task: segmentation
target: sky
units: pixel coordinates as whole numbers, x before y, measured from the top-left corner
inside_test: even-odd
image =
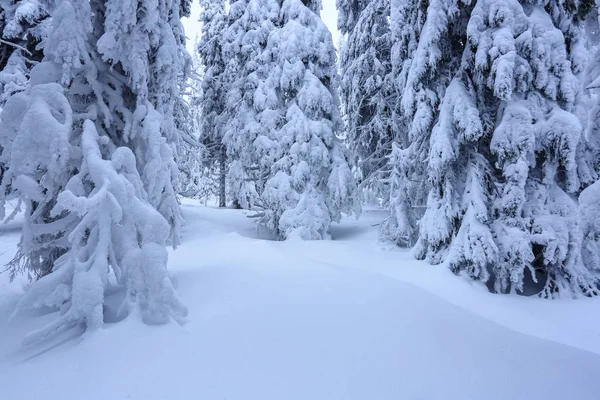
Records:
[[[197,23],[200,12],[199,0],[194,0],[192,6],[191,18],[183,18],[183,23],[188,40],[187,45],[188,51],[193,52],[195,38],[200,32],[200,24],[198,21]],[[339,37],[340,36],[337,30],[337,19],[336,0],[322,0],[323,9],[320,15],[332,34],[334,46],[338,47]]]
[[[323,20],[328,27],[333,37],[334,46],[338,47],[339,39],[340,35],[337,29],[337,17],[336,0],[322,0],[323,5],[323,9],[321,13],[321,16]]]

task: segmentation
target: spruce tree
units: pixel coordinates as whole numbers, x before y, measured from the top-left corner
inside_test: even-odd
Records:
[[[585,30],[588,46],[591,50],[592,56],[586,69],[584,83],[586,89],[590,94],[590,99],[587,124],[585,134],[585,143],[589,146],[584,154],[585,158],[595,171],[600,172],[600,61],[599,20],[598,15],[600,11],[597,7],[589,12],[589,18],[586,22],[589,28]],[[597,181],[585,189],[579,197],[579,219],[583,235],[582,254],[583,263],[594,272],[600,273],[600,212],[598,199],[600,195],[600,182]],[[581,43],[583,38],[579,37]]]
[[[4,70],[8,63],[9,59],[13,59],[13,66],[15,63],[14,58],[20,58],[19,63],[25,63],[27,72],[33,64],[40,61],[43,55],[38,46],[47,36],[50,25],[50,11],[53,6],[53,2],[48,0],[2,0],[0,3],[0,33],[2,41],[0,44],[0,71]]]
[[[170,239],[174,245],[178,245],[182,220],[173,184],[177,178],[177,167],[174,161],[174,147],[181,138],[175,122],[175,108],[178,101],[181,78],[189,60],[184,44],[185,38],[180,19],[182,2],[175,0],[161,0],[156,4],[150,1],[134,3],[115,1],[105,1],[97,10],[103,13],[105,20],[102,35],[98,41],[97,48],[103,59],[128,78],[130,87],[135,97],[135,104],[127,105],[133,113],[131,124],[125,126],[125,141],[132,143],[131,147],[135,153],[149,201],[167,220],[171,226]],[[137,137],[135,130],[147,123],[147,129],[155,131],[147,137]],[[150,140],[156,140],[150,145],[144,143]]]
[[[177,191],[180,195],[190,198],[201,198],[206,200],[211,197],[220,195],[215,187],[216,180],[212,173],[213,164],[207,155],[207,148],[200,142],[202,114],[202,66],[198,52],[194,51],[192,55],[192,68],[182,89],[186,98],[181,108],[184,112],[182,118],[182,130],[187,134],[187,138],[182,141],[178,154],[179,177]],[[194,48],[198,47],[200,37],[196,36]]]
[[[49,26],[49,11],[52,3],[46,0],[1,0],[0,5],[0,108],[4,106],[10,96],[25,89],[31,67],[42,59],[42,53],[38,47],[46,37]],[[6,165],[0,160],[0,183],[5,173]],[[2,147],[0,143],[0,155],[2,152]]]
[[[121,319],[135,303],[145,322],[156,323],[185,318],[186,310],[177,297],[167,272],[167,242],[176,243],[180,214],[173,188],[175,166],[173,145],[179,139],[174,117],[178,96],[178,82],[183,72],[183,32],[178,21],[183,3],[178,1],[141,2],[65,0],[51,11],[52,27],[45,42],[43,61],[33,68],[27,90],[12,96],[4,109],[0,126],[0,141],[5,147],[3,154],[9,165],[8,174],[2,182],[3,199],[16,198],[25,205],[26,219],[17,259],[30,272],[36,272],[42,264],[45,276],[35,282],[19,302],[18,309],[48,307],[60,309],[62,314],[56,321],[27,337],[25,343],[33,343],[82,325],[90,332],[103,324],[105,314]],[[106,293],[114,283],[109,274],[114,274],[117,286],[126,292],[121,308],[111,311],[105,300]]]
[[[582,257],[582,234],[576,200],[582,189],[598,179],[584,134],[585,114],[582,109],[581,77],[586,56],[580,35],[579,20],[583,17],[582,10],[551,1],[542,7],[515,0],[478,0],[470,11],[464,38],[458,41],[466,44],[458,69],[445,93],[438,120],[431,134],[428,162],[430,190],[425,214],[422,220],[417,255],[435,263],[444,261],[452,270],[489,283],[496,292],[529,293],[535,289],[544,297],[554,297],[560,292],[589,295],[597,293],[597,279]],[[594,227],[588,227],[585,232],[588,236]]]
[[[426,207],[426,200],[429,187],[427,163],[430,147],[430,136],[439,114],[440,103],[451,78],[457,71],[462,47],[465,24],[471,6],[469,2],[429,0],[415,1],[391,0],[391,20],[393,44],[391,60],[397,96],[393,117],[395,135],[391,159],[392,169],[390,193],[390,218],[382,225],[381,238],[406,247],[414,246],[419,236],[420,220]]]
[[[269,137],[269,132],[277,128],[277,118],[274,117],[279,110],[275,93],[263,92],[270,72],[268,62],[265,58],[265,51],[269,35],[274,31],[279,11],[279,4],[273,0],[239,0],[231,3],[228,17],[228,27],[225,34],[224,54],[227,60],[226,75],[228,89],[226,109],[227,121],[225,125],[224,143],[231,163],[229,167],[229,190],[239,206],[248,209],[260,207],[261,203],[259,199],[270,167],[263,158],[264,138]]]
[[[331,222],[340,220],[342,212],[352,213],[355,203],[355,188],[345,150],[337,135],[341,132],[342,126],[336,89],[337,79],[335,56],[331,35],[319,15],[321,7],[320,1],[282,0],[276,29],[269,36],[265,55],[268,59],[269,74],[259,92],[262,103],[259,107],[263,120],[269,120],[274,129],[268,129],[267,136],[259,138],[262,162],[270,167],[261,197],[261,223],[269,228],[280,238],[299,237],[303,239],[328,239]]]
[[[224,128],[227,119],[225,107],[228,88],[225,79],[225,71],[226,63],[223,52],[223,44],[225,31],[227,27],[226,21],[225,4],[224,0],[201,0],[202,12],[199,19],[202,24],[202,34],[197,49],[203,69],[201,88],[201,96],[199,100],[201,106],[199,142],[206,148],[203,159],[207,168],[218,170],[219,178],[219,207],[226,207],[226,196],[227,150],[223,142]]]
[[[344,33],[352,31],[360,18],[361,13],[369,2],[369,0],[336,0],[336,6],[338,13],[337,25],[340,32]]]
[[[497,126],[492,135],[490,148],[503,175],[502,195],[494,208],[498,215],[493,227],[500,253],[494,269],[496,291],[523,291],[523,283],[526,278],[525,271],[529,271],[530,279],[543,284],[541,295],[549,298],[560,291],[589,294],[596,293],[596,280],[583,263],[581,256],[581,231],[576,210],[576,199],[583,188],[597,180],[598,176],[589,159],[589,148],[584,136],[584,119],[579,110],[584,95],[581,91],[581,79],[587,57],[581,36],[579,20],[583,16],[581,8],[574,8],[550,1],[545,9],[507,2],[508,11],[494,19],[476,20],[478,15],[485,14],[491,5],[481,2],[473,16],[477,22],[470,24],[469,39],[477,47],[472,57],[476,68],[489,78],[479,82],[482,91],[492,92],[498,111]],[[507,33],[492,42],[488,31],[499,26]],[[481,54],[494,44],[501,50],[485,59]],[[511,32],[516,39],[510,40],[507,32]]]
[[[357,7],[350,12],[356,19],[351,22],[347,11],[341,11],[339,21],[340,33],[347,35],[347,39],[341,49],[341,79],[340,90],[346,127],[347,140],[355,162],[359,166],[361,186],[373,190],[377,196],[387,202],[389,195],[388,189],[389,169],[388,161],[392,146],[392,115],[394,96],[390,54],[391,50],[391,35],[389,23],[390,11],[390,0],[360,1],[362,8]],[[338,1],[338,7],[342,10],[351,9],[351,1]]]

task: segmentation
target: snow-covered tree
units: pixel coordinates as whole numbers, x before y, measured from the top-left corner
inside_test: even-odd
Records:
[[[598,200],[600,197],[600,180],[584,190],[579,197],[579,221],[582,231],[583,236],[582,251],[582,260],[585,266],[596,273],[600,272],[600,203]]]
[[[55,222],[71,228],[67,237],[70,249],[54,263],[54,271],[34,284],[33,288],[22,297],[17,308],[58,307],[64,312],[55,322],[27,336],[23,344],[31,344],[83,324],[88,332],[101,327],[104,321],[104,299],[111,272],[116,278],[117,282],[126,288],[126,297],[117,313],[126,315],[134,302],[138,304],[144,321],[151,324],[168,322],[172,316],[178,319],[186,317],[186,310],[176,295],[166,268],[168,256],[165,245],[169,235],[169,224],[149,203],[142,200],[144,196],[143,184],[138,173],[134,154],[126,147],[117,147],[109,160],[103,157],[100,147],[109,142],[100,138],[92,121],[85,120],[79,146],[82,153],[82,163],[78,172],[69,181],[58,197],[57,202],[50,214],[55,217],[67,215]],[[50,86],[43,89],[59,90]]]
[[[52,273],[54,262],[69,248],[65,236],[68,229],[68,224],[57,223],[51,213],[59,193],[66,184],[73,166],[70,162],[71,154],[69,135],[73,119],[71,107],[62,94],[62,86],[48,83],[34,86],[25,93],[18,93],[9,98],[1,114],[0,139],[3,147],[2,162],[8,167],[2,179],[0,215],[4,218],[4,200],[16,197],[20,200],[15,212],[23,210],[26,216],[22,235],[17,254],[10,264],[12,276],[25,271],[31,278],[37,279]],[[50,69],[41,63],[37,70],[50,73]],[[40,130],[46,134],[40,135]]]
[[[589,65],[586,71],[586,79],[584,85],[591,95],[588,123],[586,130],[585,140],[591,151],[587,152],[587,157],[594,166],[596,171],[600,171],[600,20],[599,16],[600,10],[600,2],[596,1],[596,7],[590,13],[586,31],[592,55]],[[590,269],[596,272],[600,272],[600,203],[600,181],[596,181],[582,192],[579,197],[579,222],[583,233],[582,254],[583,263]]]
[[[588,158],[588,145],[584,137],[585,118],[580,111],[581,79],[587,56],[582,44],[579,20],[582,16],[581,10],[550,1],[545,9],[538,7],[531,9],[517,2],[505,2],[504,9],[494,17],[485,17],[496,5],[480,1],[469,26],[469,39],[476,49],[471,57],[482,77],[479,85],[498,100],[497,127],[493,133],[491,147],[505,181],[501,186],[502,196],[496,209],[498,216],[494,228],[500,251],[498,262],[494,265],[495,287],[497,291],[522,291],[526,268],[530,270],[531,279],[543,285],[542,295],[549,297],[560,291],[589,294],[595,293],[595,279],[584,266],[581,257],[581,236],[575,199],[584,187],[597,180],[598,176]],[[513,241],[505,236],[506,231],[512,233]],[[491,34],[499,29],[503,34]]]
[[[174,112],[179,100],[179,91],[182,78],[190,60],[184,46],[185,38],[181,21],[181,6],[187,3],[176,0],[142,1],[128,1],[106,0],[98,9],[104,16],[102,35],[98,40],[97,47],[103,59],[128,78],[128,86],[135,98],[134,104],[127,105],[132,114],[132,119],[126,122],[124,137],[135,153],[149,201],[169,222],[171,229],[170,239],[174,245],[178,244],[182,219],[173,185],[176,181],[177,167],[174,161],[173,149],[182,138],[176,124]],[[144,134],[138,136],[136,131],[141,128]]]
[[[358,22],[362,11],[366,6],[370,0],[336,0],[336,6],[338,13],[337,25],[340,32],[345,33],[352,31]]]
[[[2,114],[0,129],[0,141],[5,148],[2,157],[10,167],[2,183],[2,199],[17,198],[25,207],[26,216],[23,234],[14,266],[20,265],[39,277],[19,303],[18,308],[56,307],[62,310],[60,319],[26,338],[26,343],[33,343],[81,325],[90,331],[104,322],[105,291],[116,284],[128,293],[119,312],[126,315],[131,303],[137,303],[144,321],[153,323],[184,319],[186,311],[178,299],[166,270],[168,242],[176,244],[180,214],[173,188],[175,165],[173,150],[179,137],[174,116],[179,94],[178,83],[184,68],[182,49],[183,33],[179,24],[180,6],[186,4],[178,1],[137,1],[63,0],[51,11],[52,26],[44,45],[44,60],[32,69],[27,89],[10,97]]]
[[[0,72],[0,104],[3,106],[11,95],[22,91],[26,88],[28,79],[29,69],[20,53],[18,51],[12,53],[8,59],[4,67]]]
[[[61,192],[75,167],[69,160],[71,153],[68,140],[73,112],[59,85],[43,86],[58,82],[71,73],[65,67],[65,76],[60,71],[60,64],[80,65],[82,60],[74,54],[88,56],[80,39],[64,39],[68,35],[65,21],[76,18],[73,8],[66,4],[58,9],[51,29],[55,35],[44,38],[50,53],[49,60],[56,60],[58,68],[52,62],[38,64],[31,72],[31,78],[25,92],[16,91],[7,101],[1,115],[0,142],[2,149],[2,162],[7,168],[3,176],[0,194],[2,205],[0,213],[4,218],[4,200],[17,197],[20,203],[15,212],[24,208],[26,217],[20,244],[16,255],[9,265],[13,276],[24,271],[33,279],[38,279],[52,273],[54,262],[69,249],[65,237],[68,227],[57,222],[51,211],[55,205],[57,196]],[[69,45],[70,52],[59,56],[55,51],[64,42]],[[79,21],[72,29],[85,31],[84,22]],[[44,9],[49,14],[54,9]],[[48,132],[45,136],[38,132]],[[17,23],[15,31],[19,32]]]
[[[269,124],[269,129],[254,142],[258,146],[262,165],[269,167],[269,174],[261,194],[261,223],[271,229],[278,237],[287,238],[294,236],[306,239],[328,239],[331,222],[340,220],[341,212],[352,213],[355,203],[355,188],[345,150],[337,135],[343,129],[336,92],[337,76],[334,49],[331,36],[319,15],[321,7],[320,1],[282,0],[276,29],[270,34],[265,52],[269,72],[255,94],[255,104],[260,115],[260,120]]]
[[[229,189],[232,197],[242,208],[254,208],[259,202],[259,194],[262,190],[269,166],[262,161],[260,138],[268,137],[268,132],[277,128],[277,113],[279,109],[277,95],[264,92],[270,72],[265,55],[265,50],[269,36],[275,27],[279,12],[279,3],[273,0],[239,0],[231,2],[228,17],[228,27],[225,35],[224,54],[227,61],[226,72],[228,87],[224,143],[231,161],[229,172]]]
[[[598,292],[597,279],[585,261],[591,253],[582,257],[582,236],[593,237],[593,226],[587,226],[582,234],[576,199],[583,188],[599,179],[584,134],[585,114],[582,110],[581,75],[585,68],[586,50],[582,43],[578,22],[584,15],[583,10],[550,0],[543,7],[516,0],[478,0],[470,12],[464,37],[456,41],[465,45],[459,68],[445,92],[437,122],[431,133],[428,161],[428,181],[431,186],[425,213],[421,221],[416,255],[434,263],[445,262],[452,270],[489,283],[498,292],[530,293],[536,286],[542,297],[553,297],[559,292],[590,295]],[[581,215],[594,213],[587,200],[582,203]],[[431,18],[431,2],[425,27]],[[422,34],[418,48],[426,37]]]
[[[340,91],[346,125],[347,140],[355,162],[360,167],[361,186],[374,190],[378,196],[388,200],[389,156],[392,146],[392,112],[395,101],[390,57],[391,45],[391,35],[389,22],[390,14],[390,0],[353,1],[338,0],[340,32],[348,36],[341,50],[341,57],[340,61],[341,77]]]
[[[2,40],[0,44],[0,71],[4,70],[9,58],[19,57],[23,59],[34,63],[40,61],[42,57],[42,53],[38,47],[42,41],[46,38],[50,23],[50,12],[53,7],[53,1],[47,0],[2,0],[0,3],[0,33]],[[28,69],[33,65],[27,64]]]
[[[465,73],[453,80],[447,90],[440,109],[439,120],[431,133],[431,146],[428,166],[431,188],[427,201],[427,208],[421,221],[420,240],[416,250],[418,255],[424,257],[431,263],[438,263],[446,259],[450,268],[455,272],[465,271],[472,277],[486,281],[489,275],[487,269],[489,262],[494,261],[497,251],[489,227],[490,181],[486,158],[477,152],[477,145],[483,139],[484,131],[475,99],[475,89]]]
[[[50,19],[49,12],[51,2],[44,0],[1,0],[0,5],[0,107],[3,107],[10,96],[25,89],[30,69],[33,65],[41,60],[42,54],[38,46],[46,37]],[[0,182],[4,173],[6,166],[0,161]],[[3,148],[0,144],[0,154]]]
[[[198,43],[197,49],[203,70],[200,101],[201,107],[201,122],[199,140],[206,149],[204,158],[205,164],[211,169],[218,170],[219,176],[219,205],[222,207],[226,206],[226,196],[227,150],[223,143],[224,127],[226,120],[225,107],[228,88],[225,79],[225,73],[226,63],[223,52],[223,44],[224,36],[227,25],[224,0],[201,0],[202,9],[200,20],[202,24],[202,34]]]
[[[179,170],[179,175],[177,191],[181,196],[192,198],[202,198],[218,196],[218,190],[213,190],[214,183],[211,175],[206,174],[207,166],[213,166],[207,159],[207,149],[200,141],[202,114],[202,67],[198,52],[194,52],[192,56],[192,69],[183,88],[185,99],[181,108],[185,112],[182,118],[182,131],[186,132],[187,138],[183,140],[180,146],[177,163]],[[199,37],[196,37],[195,44],[196,49],[199,42]]]
[[[188,54],[185,45],[186,38],[183,34],[183,28],[180,24],[176,24],[177,39],[182,63],[182,70],[178,77],[178,89],[173,110],[173,121],[176,134],[169,142],[174,151],[175,162],[178,168],[177,179],[174,184],[176,193],[183,195],[200,190],[199,183],[196,178],[200,169],[200,160],[205,149],[199,141],[199,120],[200,109],[196,109],[192,103],[196,99],[201,95],[200,78],[201,65],[199,61],[197,52],[193,52],[193,55]],[[191,0],[185,0],[180,3],[180,17],[191,17]],[[198,44],[198,37],[194,43]]]
[[[381,236],[384,241],[391,241],[402,246],[414,246],[419,236],[419,221],[426,207],[425,202],[429,190],[428,165],[431,132],[438,118],[440,103],[452,77],[457,72],[464,44],[465,24],[472,6],[471,1],[446,0],[391,0],[392,57],[391,61],[397,96],[396,105],[392,119],[395,133],[391,162],[393,168],[390,191],[390,218],[382,225]]]

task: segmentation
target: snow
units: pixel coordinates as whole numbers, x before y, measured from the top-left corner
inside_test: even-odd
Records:
[[[191,5],[191,16],[182,18],[182,23],[185,29],[186,35],[188,37],[187,46],[188,52],[193,53],[195,50],[193,39],[201,33],[202,24],[198,22],[198,16],[200,15],[201,5],[199,1],[193,1]],[[327,26],[332,35],[334,46],[338,47],[340,40],[340,33],[337,29],[337,17],[336,0],[322,0],[322,7],[321,15],[324,22]]]
[[[19,345],[24,335],[56,319],[56,315],[37,312],[21,313],[8,320],[27,283],[21,276],[9,284],[7,274],[0,274],[0,383],[3,399],[140,399],[388,399],[596,399],[600,389],[600,321],[591,317],[600,311],[600,299],[554,300],[490,294],[484,286],[453,275],[444,267],[413,260],[409,252],[377,246],[377,226],[388,214],[380,210],[365,210],[360,220],[345,219],[331,230],[332,241],[268,241],[243,211],[205,207],[198,202],[184,199],[183,212],[187,223],[180,248],[169,253],[169,268],[182,301],[189,307],[188,321],[183,325],[146,326],[137,313],[116,324],[105,313],[106,327],[77,340],[77,330],[55,342],[29,347]],[[18,241],[20,216],[0,229],[0,263],[12,258]]]
[[[208,103],[210,109],[204,125],[216,133],[220,130],[217,124],[207,125],[211,120],[224,120],[222,143],[232,164],[227,179],[230,202],[256,210],[255,219],[283,240],[292,237],[317,240],[329,238],[330,223],[339,221],[342,213],[349,213],[359,209],[348,153],[342,140],[343,122],[338,108],[336,57],[331,35],[319,15],[321,0],[288,0],[278,3],[271,0],[246,0],[232,3],[227,17],[228,27],[223,30],[209,8],[201,17],[207,21],[205,32],[211,36],[216,33],[224,36],[222,58],[228,61],[223,72],[217,75],[222,66],[214,61],[208,36],[202,43],[203,60],[211,73],[204,76],[203,86],[209,88],[225,84],[227,101],[222,110],[216,110],[220,97],[214,90],[206,91],[210,96]]]

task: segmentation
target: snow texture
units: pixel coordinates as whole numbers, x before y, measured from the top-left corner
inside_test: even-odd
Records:
[[[183,242],[168,258],[183,301],[191,306],[187,325],[144,326],[134,315],[81,340],[62,343],[71,336],[29,348],[18,348],[21,335],[54,318],[56,314],[44,315],[20,314],[7,323],[5,319],[22,295],[21,279],[9,285],[0,274],[0,382],[5,398],[29,400],[41,397],[52,400],[75,397],[96,400],[125,398],[150,400],[198,397],[210,399],[394,399],[403,398],[439,399],[540,400],[570,398],[595,400],[600,387],[596,373],[600,367],[600,325],[594,315],[598,315],[599,299],[559,300],[550,302],[543,299],[492,295],[481,284],[454,277],[446,268],[427,265],[403,251],[382,251],[376,247],[377,225],[387,216],[382,211],[364,210],[360,220],[345,219],[331,230],[334,241],[267,241],[258,239],[256,229],[246,217],[246,211],[202,207],[195,201],[184,200],[183,211],[187,224]],[[1,239],[7,258],[18,242],[18,233],[5,233]],[[108,384],[89,385],[89,377],[101,375]],[[120,297],[113,293],[106,304]]]

